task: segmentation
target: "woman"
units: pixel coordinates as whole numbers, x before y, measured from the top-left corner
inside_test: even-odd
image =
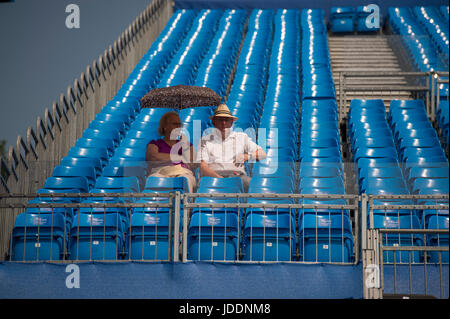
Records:
[[[151,172],[149,176],[164,177],[173,177],[182,176],[187,178],[189,190],[192,194],[196,185],[196,180],[193,171],[195,168],[193,161],[194,157],[194,150],[192,144],[179,139],[178,138],[180,131],[181,123],[178,113],[174,112],[166,112],[161,118],[159,124],[158,132],[162,139],[154,140],[150,141],[147,146],[146,155],[146,161],[150,163]]]

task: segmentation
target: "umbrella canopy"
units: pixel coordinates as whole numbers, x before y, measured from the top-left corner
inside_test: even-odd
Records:
[[[205,87],[182,85],[160,88],[156,88],[150,91],[140,100],[142,108],[173,108],[180,109],[203,106],[218,106],[221,101],[221,97],[211,89]]]

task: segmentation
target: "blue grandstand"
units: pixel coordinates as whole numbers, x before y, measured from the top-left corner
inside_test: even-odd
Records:
[[[10,151],[8,160],[2,160],[1,232],[0,297],[5,298],[33,298],[37,288],[40,298],[320,298],[385,298],[396,296],[448,298],[449,111],[448,106],[448,5],[421,5],[419,0],[408,6],[380,5],[380,23],[372,27],[372,7],[356,1],[354,6],[324,6],[311,8],[303,1],[298,7],[256,8],[245,1],[246,8],[235,8],[236,3],[218,2],[215,7],[201,7],[198,1],[178,1],[173,8],[170,1],[153,1],[133,25],[133,31],[113,45],[113,50],[81,76],[81,81],[47,114],[41,127],[29,130],[35,141],[18,139],[17,148]],[[160,138],[157,129],[161,116],[168,111],[178,112],[191,143],[197,148],[200,137],[212,124],[210,118],[216,106],[184,108],[141,108],[140,99],[150,90],[179,85],[205,86],[215,91],[238,119],[233,129],[254,133],[251,137],[266,149],[267,159],[244,165],[251,180],[246,193],[240,178],[217,179],[196,174],[198,182],[192,194],[184,177],[149,177],[146,149],[148,141]],[[66,277],[66,266],[77,264],[82,274],[82,287],[75,292],[58,283]],[[30,184],[35,173],[39,176],[40,184]],[[32,276],[35,270],[42,274],[38,280]],[[103,79],[115,79],[116,87]],[[199,120],[202,132],[194,132]],[[141,35],[152,39],[148,46]]]

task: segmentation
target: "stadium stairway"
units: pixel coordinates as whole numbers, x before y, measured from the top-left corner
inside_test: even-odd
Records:
[[[347,34],[343,35],[330,33],[328,37],[331,62],[336,93],[338,97],[340,87],[339,82],[340,72],[401,72],[402,70],[397,57],[388,40],[388,36],[383,34]],[[376,98],[380,98],[384,101],[385,105],[389,105],[391,100],[397,99],[406,100],[411,99],[411,95],[409,91],[384,91],[380,92],[380,87],[398,86],[407,85],[407,80],[402,76],[391,75],[382,78],[374,76],[346,78],[346,85],[353,87],[370,87],[374,89],[365,91],[346,90],[346,94],[347,108],[352,99]]]

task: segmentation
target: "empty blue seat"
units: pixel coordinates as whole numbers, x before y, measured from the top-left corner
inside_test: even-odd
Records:
[[[240,233],[239,220],[237,214],[223,213],[193,213],[191,217],[188,232],[188,259],[195,260],[237,260],[239,257],[239,239]]]
[[[44,214],[20,213],[16,218],[12,233],[11,252],[11,260],[17,261],[50,260],[63,260],[66,247],[65,231],[66,224],[63,216],[59,214]]]
[[[89,214],[81,213],[74,216],[73,222],[69,236],[69,260],[115,260],[122,259],[124,252],[124,235],[121,220],[113,214]]]
[[[243,252],[243,260],[262,261],[292,261],[295,257],[296,244],[295,223],[294,216],[288,214],[272,215],[256,214],[252,213],[247,215],[244,226],[242,250]]]
[[[132,193],[140,193],[139,179],[135,176],[131,176],[129,177],[99,177],[96,182],[95,187],[97,189],[101,189],[106,190],[111,193],[118,192],[123,192],[121,191]]]
[[[81,138],[94,139],[94,140],[99,139],[108,139],[112,141],[114,145],[114,147],[116,147],[120,144],[121,138],[120,133],[116,130],[111,130],[87,128],[83,132],[83,134]]]
[[[244,190],[242,181],[240,177],[217,178],[206,176],[204,176],[200,179],[198,188],[201,189],[208,188],[218,190],[220,192],[219,190],[223,190],[228,193],[242,193]],[[198,193],[202,193],[199,191],[198,189]]]
[[[106,147],[87,148],[81,147],[75,147],[75,146],[68,150],[68,157],[87,158],[96,158],[100,159],[103,168],[106,164],[107,164],[110,157],[108,151]]]
[[[417,216],[412,215],[402,216],[385,216],[377,214],[374,217],[374,228],[381,229],[421,229],[422,227]],[[423,236],[412,233],[408,234],[385,233],[382,236],[383,245],[388,246],[423,246]],[[418,251],[385,251],[383,255],[383,263],[421,263],[423,258],[422,254]]]
[[[73,157],[72,157],[67,156],[62,158],[60,164],[61,166],[78,167],[85,167],[94,168],[96,176],[97,177],[101,175],[102,169],[102,163],[100,159],[98,158]]]
[[[52,176],[55,177],[84,177],[87,179],[88,183],[88,187],[89,189],[93,187],[95,183],[96,178],[97,178],[96,174],[95,169],[94,167],[86,166],[81,167],[71,166],[66,166],[58,165],[53,169]]]
[[[250,180],[248,193],[259,193],[261,189],[266,189],[272,193],[293,193],[295,190],[295,185],[290,177],[273,177],[255,176]]]
[[[332,7],[330,14],[330,30],[335,33],[348,32],[354,32],[355,14],[355,9],[352,7]]]
[[[169,260],[169,236],[170,232],[169,217],[169,213],[147,212],[134,212],[131,216],[130,235],[128,240],[129,250],[129,258],[133,260],[137,259],[148,260]]]
[[[336,176],[338,177],[322,177],[318,178],[314,177],[305,177],[301,178],[299,186],[299,189],[312,188],[323,189],[327,189],[340,188],[345,189],[344,181],[343,180],[341,176]]]
[[[421,194],[421,191],[428,189],[433,189],[442,194],[448,194],[449,192],[449,179],[447,178],[419,178],[414,181],[412,185],[412,193],[415,194]]]
[[[48,177],[44,184],[44,188],[48,190],[57,190],[62,192],[66,192],[70,193],[70,191],[76,190],[81,193],[88,193],[89,189],[88,178],[81,176],[75,177]]]
[[[108,152],[109,156],[112,156],[114,154],[114,150],[116,146],[113,140],[109,138],[89,138],[81,137],[76,141],[75,145],[76,147],[85,148],[95,148],[99,147],[102,148],[106,147]]]
[[[321,214],[317,215],[311,213],[303,214],[299,221],[299,243],[300,261],[315,262],[353,262],[353,238],[349,216],[342,214],[331,215]]]
[[[449,226],[449,221],[448,210],[446,215],[431,215],[426,226],[427,229],[446,229],[448,232]],[[446,234],[427,234],[426,238],[427,242],[427,246],[449,247],[449,237],[448,233]],[[449,255],[448,251],[444,251],[440,252],[436,251],[428,252],[429,259],[428,262],[433,263],[449,263]]]

